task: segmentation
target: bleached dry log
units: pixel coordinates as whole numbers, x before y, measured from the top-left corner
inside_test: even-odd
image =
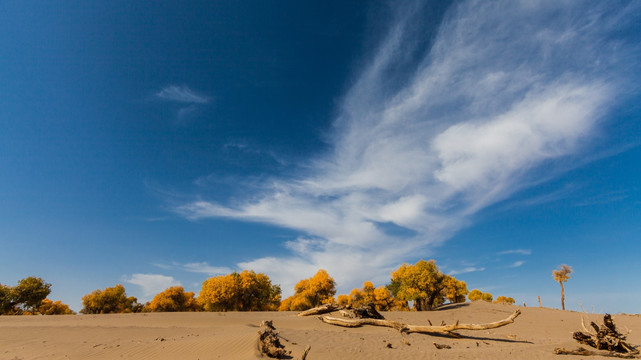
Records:
[[[297,315],[300,316],[305,316],[318,315],[332,312],[338,310],[343,309],[343,307],[338,305],[339,304],[324,304],[324,305],[303,311]]]
[[[457,321],[455,324],[449,325],[432,326],[414,325],[407,325],[403,332],[412,333],[450,333],[457,330],[483,330],[497,328],[513,323],[515,318],[519,316],[522,312],[518,309],[508,317],[502,320],[490,323],[478,324],[461,324]]]
[[[450,325],[430,326],[405,324],[396,321],[375,319],[344,319],[325,316],[319,318],[324,322],[333,325],[348,327],[359,327],[365,325],[381,326],[393,328],[405,333],[443,334],[457,336],[453,331],[460,330],[483,330],[496,328],[504,326],[514,322],[514,319],[520,315],[520,310],[516,310],[515,312],[505,319],[491,323],[479,324],[460,324],[457,320],[457,323]]]
[[[557,348],[554,350],[555,354],[562,355],[569,355],[592,356],[598,356],[619,358],[632,359],[637,358],[637,355],[630,353],[620,353],[608,351],[598,351],[590,350],[580,347],[575,350],[570,350],[563,348]]]
[[[325,316],[319,317],[322,321],[328,324],[346,327],[360,327],[364,325],[380,326],[385,327],[390,327],[402,331],[406,325],[402,323],[394,321],[381,319],[371,319],[367,318],[363,319],[348,319]]]
[[[311,349],[311,346],[308,345],[305,349],[302,355],[301,356],[300,360],[306,360],[306,358],[308,354]]]

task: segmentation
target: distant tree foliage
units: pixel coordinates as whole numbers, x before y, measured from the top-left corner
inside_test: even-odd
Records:
[[[7,314],[12,314],[15,306],[13,296],[12,288],[6,285],[0,284],[0,315]]]
[[[202,310],[202,307],[195,298],[195,294],[192,292],[185,292],[183,286],[175,286],[169,288],[154,296],[154,297],[150,303],[144,307],[143,311],[147,312],[181,312],[198,311]]]
[[[23,315],[37,314],[40,306],[51,291],[51,284],[47,283],[41,278],[31,276],[20,280],[14,288],[6,285],[0,284],[0,314],[9,315]]]
[[[490,293],[484,293],[481,291],[477,289],[473,289],[468,295],[468,299],[471,301],[478,301],[480,300],[488,302],[492,302],[494,296]]]
[[[60,301],[53,301],[49,299],[44,299],[37,312],[43,315],[72,315],[77,314],[72,310],[68,306]]]
[[[206,311],[265,311],[276,310],[280,304],[281,294],[281,288],[277,285],[272,285],[271,281],[268,276],[262,273],[257,274],[253,271],[244,270],[240,274],[235,272],[231,274],[218,276],[207,279],[203,284],[198,300]]]
[[[299,281],[295,287],[295,294],[281,302],[279,309],[281,311],[288,311],[290,310],[297,311],[309,309],[323,304],[335,302],[334,297],[336,290],[336,284],[333,278],[325,270],[320,269],[313,277]]]
[[[138,312],[141,307],[137,302],[137,300],[134,296],[128,297],[126,295],[124,285],[118,284],[119,285],[102,290],[98,289],[82,297],[83,308],[80,312],[84,314],[97,314],[120,313],[125,313]]]
[[[384,286],[375,287],[371,282],[367,281],[363,285],[363,289],[353,289],[349,295],[339,295],[337,299],[337,303],[344,306],[349,305],[357,307],[372,303],[378,311],[400,310],[404,310],[405,302],[396,300],[388,288]]]
[[[511,305],[515,303],[515,299],[511,298],[513,297],[498,296],[496,300],[493,302],[496,304],[506,304]]]
[[[565,303],[564,305],[565,298],[564,291],[564,287],[563,283],[570,279],[570,275],[573,271],[571,267],[564,264],[559,266],[558,270],[553,270],[553,276],[555,280],[560,283],[561,289],[561,298],[562,310],[565,310]]]
[[[47,283],[41,278],[32,276],[20,280],[15,288],[13,288],[14,298],[14,302],[20,307],[22,311],[32,313],[30,314],[35,314],[45,298],[51,293],[51,284]]]
[[[421,260],[414,265],[402,264],[396,271],[392,272],[391,284],[387,287],[398,300],[407,301],[414,301],[414,308],[418,311],[431,310],[443,304],[446,299],[453,303],[465,301],[465,295],[467,295],[467,286],[465,282],[459,281],[452,277],[441,273],[434,260],[427,261]]]

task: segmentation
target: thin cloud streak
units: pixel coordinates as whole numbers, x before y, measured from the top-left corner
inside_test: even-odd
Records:
[[[210,100],[208,97],[198,94],[188,87],[186,86],[181,86],[171,85],[167,86],[154,95],[163,100],[183,103],[200,104],[204,104],[209,102]]]
[[[300,231],[304,236],[289,243],[290,256],[262,258],[237,265],[268,273],[287,290],[294,280],[312,274],[319,268],[326,268],[345,289],[359,286],[365,275],[375,283],[385,283],[389,277],[389,271],[407,259],[429,256],[431,249],[470,223],[471,215],[514,194],[526,185],[552,177],[539,169],[546,164],[569,161],[584,150],[620,91],[626,88],[623,62],[628,55],[624,46],[608,39],[627,15],[604,7],[586,8],[585,4],[505,1],[463,1],[449,10],[431,47],[415,69],[409,69],[401,76],[394,70],[401,57],[417,43],[409,30],[421,20],[419,2],[401,12],[372,61],[345,96],[335,123],[332,152],[311,160],[311,166],[295,180],[270,179],[260,196],[233,204],[215,203],[199,200],[176,207],[175,211],[190,219],[221,217],[271,224]],[[393,234],[382,224],[392,224],[412,235]],[[406,84],[390,90],[389,84]]]
[[[527,255],[531,255],[532,253],[533,252],[529,249],[510,249],[512,250],[507,250],[499,252],[498,255],[507,255],[512,254]]]
[[[483,267],[468,267],[463,269],[450,271],[448,274],[451,275],[456,275],[473,272],[478,272],[483,271],[486,269]]]
[[[210,276],[230,273],[233,271],[227,267],[218,267],[209,265],[207,262],[200,262],[198,263],[190,263],[179,265],[182,269],[189,272],[200,273],[205,274]]]

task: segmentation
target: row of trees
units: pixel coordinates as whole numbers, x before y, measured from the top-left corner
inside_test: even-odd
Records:
[[[441,272],[434,261],[419,260],[415,265],[404,264],[391,274],[391,282],[386,286],[375,287],[370,281],[365,282],[362,288],[353,289],[348,295],[343,294],[336,297],[336,282],[326,271],[321,269],[313,277],[297,282],[294,295],[281,301],[281,288],[272,283],[267,275],[248,270],[209,278],[204,282],[198,298],[193,292],[186,292],[182,286],[171,287],[158,294],[148,303],[141,305],[135,297],[127,296],[123,284],[96,290],[82,297],[82,314],[94,314],[144,312],[209,311],[300,311],[328,303],[357,306],[372,303],[379,311],[398,310],[409,310],[412,306],[416,311],[431,310],[447,302],[454,303],[464,302],[467,298],[471,301],[481,300],[491,302],[494,296],[476,289],[468,293],[467,284]],[[30,277],[20,281],[16,287],[10,287],[0,284],[0,314],[73,314],[67,305],[47,299],[51,285],[38,278]],[[514,304],[514,299],[500,295],[494,303]]]

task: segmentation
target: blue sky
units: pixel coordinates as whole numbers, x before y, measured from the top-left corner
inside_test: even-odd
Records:
[[[369,280],[381,286],[401,263],[434,258],[443,271],[467,282],[468,286],[535,305],[540,294],[544,306],[559,307],[559,285],[552,280],[552,270],[564,263],[576,271],[566,286],[566,305],[572,309],[638,313],[641,236],[641,127],[640,120],[641,4],[633,1],[484,1],[302,2],[120,1],[49,1],[0,2],[0,256],[0,283],[12,285],[28,275],[40,276],[54,285],[51,296],[79,309],[83,294],[119,283],[143,302],[168,286],[179,284],[196,293],[207,277],[244,269],[265,272],[290,295],[296,282],[322,268],[329,270],[343,294]]]

